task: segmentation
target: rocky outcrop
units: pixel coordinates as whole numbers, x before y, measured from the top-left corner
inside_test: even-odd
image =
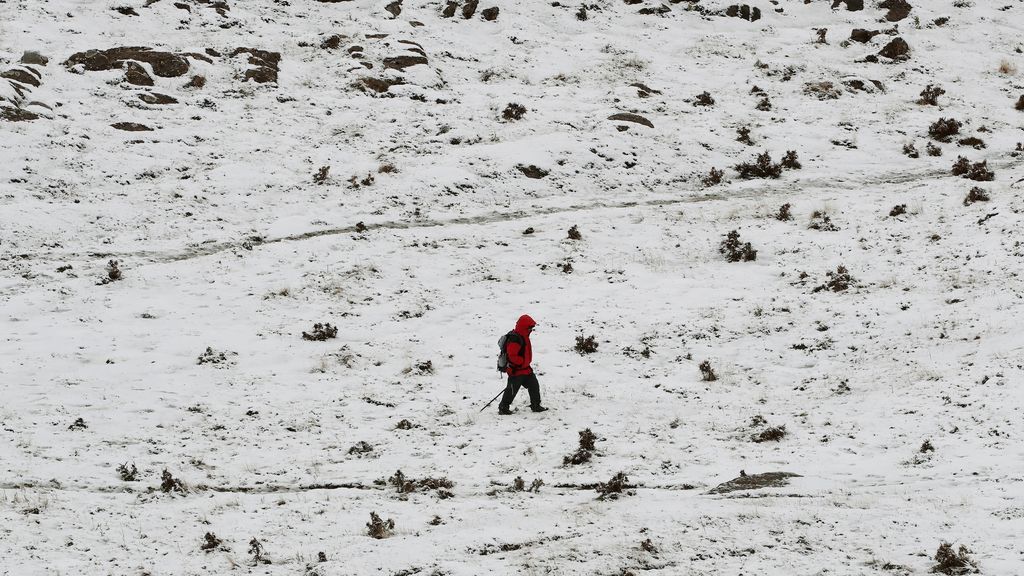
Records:
[[[277,83],[281,57],[280,53],[253,48],[240,47],[235,49],[230,55],[232,57],[242,54],[248,54],[248,62],[252,67],[246,70],[244,74],[243,81],[253,80],[258,83]]]
[[[103,50],[90,50],[74,54],[62,64],[69,69],[82,65],[86,71],[100,71],[118,69],[122,68],[125,62],[132,61],[143,62],[150,65],[154,74],[166,78],[179,77],[189,72],[189,63],[186,55],[160,51],[155,51],[147,47],[119,47]]]

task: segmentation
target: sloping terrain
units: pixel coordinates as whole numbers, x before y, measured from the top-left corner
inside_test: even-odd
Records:
[[[926,574],[942,542],[965,546],[983,574],[1015,574],[1024,563],[1024,488],[1021,246],[1024,173],[1024,2],[871,1],[612,1],[581,5],[458,1],[8,0],[0,4],[0,569],[5,574],[524,574]],[[512,417],[479,410],[504,384],[493,368],[497,339],[524,312],[536,317],[535,362],[549,413],[532,414],[522,394]],[[596,435],[593,448],[578,454],[587,428]],[[722,250],[732,230],[739,244]]]

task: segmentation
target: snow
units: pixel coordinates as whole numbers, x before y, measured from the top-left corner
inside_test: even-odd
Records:
[[[1024,565],[1024,473],[1020,262],[1023,114],[1013,109],[1024,82],[998,66],[1024,67],[1024,3],[918,1],[898,29],[913,51],[907,63],[862,62],[893,36],[844,45],[852,28],[889,29],[882,9],[832,10],[828,1],[762,3],[759,22],[689,11],[684,1],[662,16],[636,14],[659,3],[597,2],[582,22],[575,6],[501,2],[497,22],[440,18],[441,3],[406,0],[393,20],[380,2],[231,2],[225,17],[199,1],[109,2],[0,2],[0,72],[13,68],[26,49],[49,56],[40,85],[24,98],[44,118],[0,124],[0,574],[599,574],[926,574],[941,541],[969,547],[984,574],[1017,574]],[[535,364],[548,413],[531,414],[521,390],[513,417],[479,409],[505,385],[494,369],[495,342],[525,312],[536,318]],[[125,83],[122,71],[74,72],[61,64],[76,51],[136,45],[175,52],[219,51],[211,64],[192,58],[189,73],[145,89]],[[766,151],[777,161],[793,149],[804,166],[775,180],[739,180],[733,166]],[[278,84],[242,83],[247,56],[227,57],[238,46],[281,52]],[[798,473],[784,486],[710,494],[742,473]],[[925,154],[929,125],[944,116],[965,124],[939,158]],[[411,480],[447,477],[453,497],[425,488],[404,495],[386,482],[399,469]],[[948,173],[957,155],[989,163],[996,180],[975,183]],[[717,248],[731,229],[758,250],[756,261],[728,263]],[[408,53],[401,39],[422,44],[429,64],[383,72],[382,58]],[[562,465],[587,427],[600,437],[590,463]],[[593,486],[622,471],[634,487],[619,498],[599,500]],[[353,87],[363,77],[404,78],[387,97]],[[366,533],[371,511],[395,522],[394,534],[378,541]],[[840,265],[855,279],[849,290],[817,290]],[[338,337],[317,343],[300,337],[322,321],[339,327]],[[938,108],[915,103],[928,83],[944,87]],[[804,87],[832,81],[840,98],[821,101]],[[180,104],[146,106],[137,96],[146,91],[174,96]],[[848,79],[880,80],[885,90],[855,91],[842,84]],[[814,211],[827,212],[838,231],[808,229]],[[160,491],[164,470],[186,484],[186,494]],[[593,334],[600,345],[594,354],[578,355],[574,339]],[[641,114],[654,128],[606,119],[619,111]],[[786,426],[782,441],[754,442],[751,438],[772,426]],[[537,492],[510,490],[516,477],[544,482]],[[700,181],[713,168],[725,169],[726,183],[705,187]],[[963,205],[972,186],[987,189],[992,200]],[[501,119],[511,101],[528,108],[519,122]],[[152,132],[123,132],[109,125],[125,121],[147,124]],[[255,565],[248,546],[255,537],[271,563]],[[109,260],[117,260],[124,278],[103,284]],[[207,531],[224,540],[220,550],[200,550]],[[319,48],[331,33],[347,35],[337,50]],[[773,109],[759,112],[754,85],[765,91]],[[956,145],[969,135],[986,141],[983,151]],[[120,464],[137,465],[137,481],[121,480]],[[541,179],[526,178],[518,165],[551,171]],[[750,126],[754,147],[735,141],[742,126]],[[718,379],[703,382],[699,365],[707,359]],[[184,87],[194,73],[207,76],[204,88]],[[331,166],[325,184],[312,181],[321,166]],[[706,89],[716,105],[693,106]],[[921,154],[914,160],[901,152],[912,141]],[[0,99],[19,105],[1,80]],[[773,217],[788,202],[793,221]],[[730,3],[701,0],[710,13]],[[199,363],[208,346],[219,361]],[[822,26],[829,44],[813,43]]]

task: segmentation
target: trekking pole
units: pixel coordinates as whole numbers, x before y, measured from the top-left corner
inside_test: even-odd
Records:
[[[501,392],[498,393],[494,398],[481,408],[480,412],[482,412],[488,407],[504,393],[504,387]]]

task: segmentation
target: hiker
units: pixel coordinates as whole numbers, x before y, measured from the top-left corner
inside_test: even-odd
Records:
[[[531,367],[532,355],[532,347],[530,339],[530,335],[536,325],[535,321],[528,315],[522,315],[517,321],[515,329],[509,333],[505,342],[505,349],[507,356],[507,366],[505,371],[508,375],[508,382],[500,403],[498,413],[502,415],[512,414],[510,406],[521,387],[525,387],[529,393],[532,412],[542,412],[549,410],[541,405],[539,382]]]

